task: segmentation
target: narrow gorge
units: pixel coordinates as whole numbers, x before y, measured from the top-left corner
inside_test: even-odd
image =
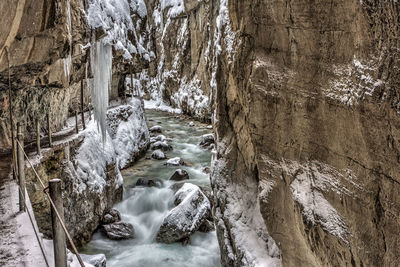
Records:
[[[0,266],[112,266],[358,266],[400,266],[400,69],[400,3],[396,0],[375,1],[370,0],[80,0],[1,0],[0,6]],[[61,201],[65,227],[71,238],[61,250],[66,259],[60,265],[53,220],[55,213],[47,195],[52,182],[61,184]],[[19,210],[24,200],[27,209]]]

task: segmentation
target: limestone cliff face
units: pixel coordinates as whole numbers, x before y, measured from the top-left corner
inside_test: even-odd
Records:
[[[12,91],[12,97],[15,119],[25,124],[29,133],[33,130],[35,120],[39,119],[44,126],[47,111],[51,113],[54,130],[61,129],[70,111],[78,109],[80,86],[80,82],[85,76],[85,63],[88,59],[81,47],[87,43],[90,35],[84,13],[83,1],[77,0],[57,1],[39,0],[23,0],[13,1],[7,0],[0,3],[0,58],[0,100],[3,104],[0,113],[1,126],[0,131],[0,149],[6,149],[10,147],[10,125],[8,117],[8,64],[7,55],[9,57]],[[86,90],[85,104],[89,101],[88,94]],[[4,51],[8,47],[9,55]],[[30,138],[28,133],[25,138]]]
[[[260,213],[268,234],[279,248],[282,266],[396,266],[400,264],[398,248],[400,227],[399,222],[400,161],[399,72],[399,4],[395,1],[307,1],[230,1],[227,5],[229,19],[220,31],[225,38],[221,43],[222,49],[218,60],[215,122],[218,147],[212,179],[216,201],[217,228],[223,255],[223,264],[227,266],[243,266],[258,255],[248,251],[251,246],[242,240],[237,230],[240,224],[252,225],[249,216],[257,217]],[[264,244],[270,249],[270,239],[266,238]],[[250,216],[246,210],[250,208],[256,209]],[[226,42],[226,36],[233,36],[232,42]],[[279,256],[267,251],[272,258]],[[234,220],[229,217],[233,214],[238,215]]]
[[[149,69],[145,69],[135,75],[135,80],[143,93],[146,99],[164,102],[199,120],[210,121],[211,117],[210,99],[211,95],[210,85],[211,75],[211,60],[214,48],[213,39],[216,1],[195,0],[183,1],[182,5],[177,1],[167,4],[159,0],[155,1],[146,1],[148,30],[151,42],[151,47],[154,57],[149,64]]]

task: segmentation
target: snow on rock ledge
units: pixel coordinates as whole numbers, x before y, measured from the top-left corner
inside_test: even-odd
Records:
[[[88,125],[86,130],[81,133],[84,137],[84,141],[78,150],[75,159],[76,168],[79,178],[86,182],[88,186],[97,190],[101,191],[106,182],[105,175],[107,166],[115,161],[119,180],[119,185],[122,185],[122,177],[118,169],[125,167],[136,159],[141,153],[147,149],[149,142],[149,135],[147,126],[144,115],[143,105],[139,99],[132,99],[130,105],[122,106],[112,109],[107,112],[107,132],[105,142],[102,144],[102,135],[98,130],[95,122],[91,121]]]

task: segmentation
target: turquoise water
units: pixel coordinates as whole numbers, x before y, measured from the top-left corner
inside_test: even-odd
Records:
[[[169,139],[168,143],[174,147],[172,151],[165,152],[168,158],[179,157],[189,162],[188,166],[174,167],[168,167],[163,164],[167,161],[150,159],[152,151],[148,151],[145,157],[140,160],[132,167],[122,171],[124,179],[124,200],[115,206],[121,213],[123,221],[132,223],[135,229],[135,239],[116,241],[109,240],[102,233],[95,233],[91,242],[80,251],[87,254],[105,253],[108,267],[141,266],[173,267],[178,266],[220,266],[219,261],[220,257],[218,244],[215,232],[205,233],[198,232],[191,236],[189,244],[185,247],[181,243],[169,244],[155,243],[155,237],[164,217],[173,206],[173,193],[169,188],[173,183],[169,179],[177,168],[185,169],[189,174],[190,178],[188,182],[206,187],[210,187],[209,175],[202,171],[204,167],[209,167],[211,159],[211,151],[200,148],[201,136],[210,132],[210,130],[199,124],[191,128],[187,120],[181,120],[172,115],[166,113],[147,110],[146,115],[149,127],[159,125],[163,127],[162,135]],[[157,187],[134,187],[135,183],[139,178],[152,179],[157,183]]]

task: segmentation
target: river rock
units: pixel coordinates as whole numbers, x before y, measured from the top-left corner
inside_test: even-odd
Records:
[[[159,150],[155,150],[152,154],[151,157],[154,159],[161,160],[166,159],[166,156],[163,151]]]
[[[152,133],[161,133],[162,131],[162,127],[158,125],[152,127],[148,130]]]
[[[176,158],[172,158],[168,160],[165,164],[165,165],[170,166],[176,166],[185,165],[185,162],[179,157],[174,157]]]
[[[203,193],[198,186],[186,182],[176,193],[174,202],[178,205],[170,211],[165,217],[156,237],[157,242],[166,243],[171,243],[179,241],[188,237],[200,228],[200,227],[211,214],[211,208],[209,200]]]
[[[134,237],[134,229],[132,224],[120,221],[115,223],[103,225],[102,228],[104,232],[107,236],[110,239],[114,240],[118,240],[129,239]]]
[[[155,137],[155,140],[158,141],[162,141],[162,142],[167,140],[167,138],[163,135],[159,135]]]
[[[212,148],[215,146],[213,145],[215,141],[214,138],[213,134],[206,134],[202,136],[202,141],[200,142],[200,146],[204,148]]]
[[[182,169],[177,169],[174,173],[170,178],[170,180],[177,181],[181,181],[189,179],[189,175],[187,171]]]
[[[80,254],[81,257],[84,262],[92,265],[95,267],[106,267],[106,258],[104,254],[98,254],[92,255]]]
[[[150,179],[148,180],[141,178],[139,178],[136,183],[135,186],[152,187],[156,186],[156,185],[155,181]]]
[[[166,143],[166,142],[157,141],[151,145],[151,149],[154,150],[160,149],[164,151],[167,151],[172,150],[172,146]]]
[[[193,121],[189,123],[190,128],[191,127],[194,127],[195,125]]]
[[[121,221],[121,216],[119,211],[113,208],[113,209],[108,210],[104,215],[101,222],[103,224],[109,224],[114,223],[120,221]]]

